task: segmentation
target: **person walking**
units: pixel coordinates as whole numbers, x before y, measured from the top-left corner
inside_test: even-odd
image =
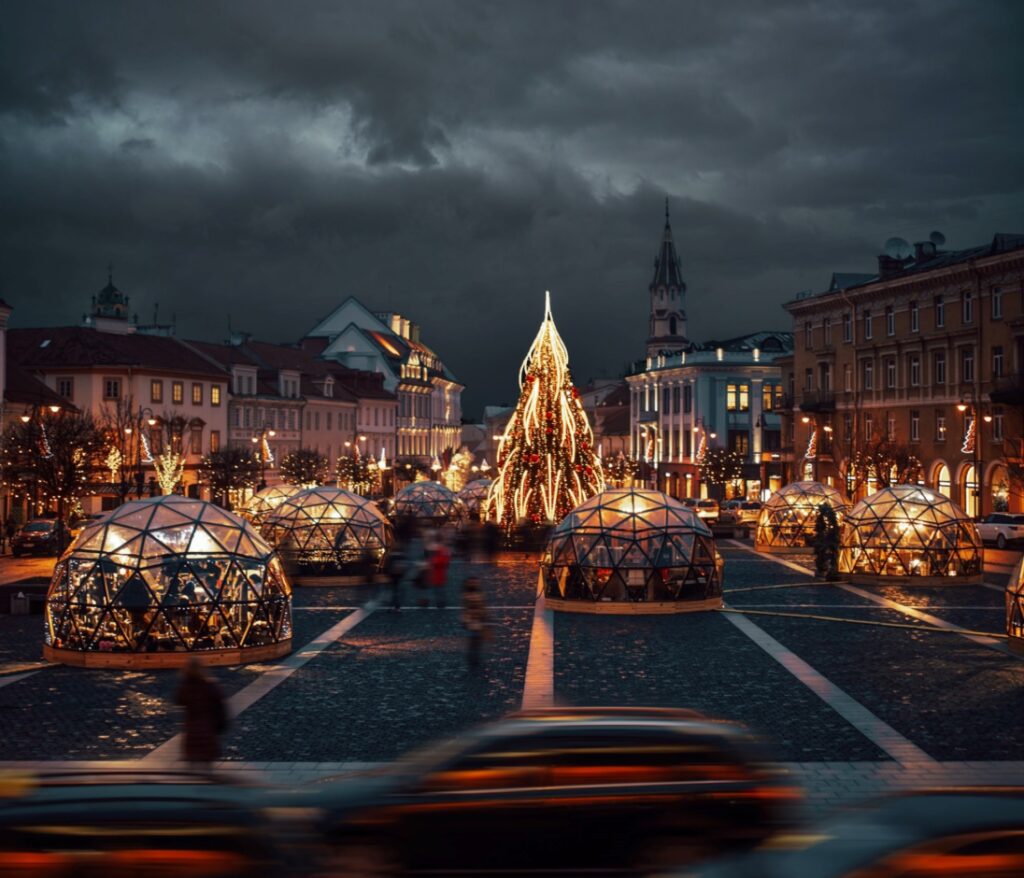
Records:
[[[227,708],[219,686],[208,676],[199,660],[193,656],[183,668],[181,679],[175,697],[175,702],[184,709],[183,730],[183,757],[192,767],[209,770],[210,766],[220,755],[220,737],[226,730],[228,722]]]
[[[475,669],[479,667],[482,653],[483,643],[488,634],[488,622],[486,606],[479,579],[475,577],[467,577],[463,585],[461,621],[467,632],[467,663],[470,669]]]
[[[12,516],[8,516],[3,527],[3,535],[6,541],[6,545],[2,551],[12,551],[13,539],[17,532],[17,526]]]
[[[449,550],[442,539],[438,536],[428,549],[427,566],[427,577],[428,585],[434,592],[437,609],[443,609],[446,605],[446,588],[451,557]]]
[[[385,569],[390,585],[390,591],[391,607],[394,612],[400,611],[403,586],[408,574],[410,565],[409,560],[401,544],[396,544],[387,557]]]

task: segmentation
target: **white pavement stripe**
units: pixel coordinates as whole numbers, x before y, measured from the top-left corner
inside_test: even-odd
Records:
[[[547,609],[543,596],[536,601],[533,623],[531,633],[522,704],[524,710],[554,706],[554,689],[553,666],[554,656],[553,611]]]
[[[726,618],[829,706],[883,751],[902,765],[935,764],[935,760],[849,695],[794,653],[773,638],[758,626],[743,616],[732,614],[724,614]]]
[[[0,677],[0,688],[18,682],[34,675],[44,669],[40,668],[40,669],[8,675]]]
[[[735,540],[727,539],[719,542],[732,545],[749,553],[755,554],[757,558],[777,563],[802,574],[810,578],[814,578],[813,572],[807,568],[796,563],[785,559],[776,555],[765,553],[757,553],[756,550],[746,545]]]
[[[864,598],[884,607],[895,610],[907,616],[945,630],[958,633],[967,639],[1015,658],[1020,659],[1024,657],[1016,655],[1000,639],[967,633],[968,630],[937,617],[850,584],[842,583],[838,586],[851,593]],[[943,607],[940,609],[959,609],[955,607]]]
[[[282,683],[296,671],[371,615],[376,608],[377,602],[372,600],[363,607],[353,612],[266,672],[227,700],[229,716],[236,717]],[[174,759],[180,754],[182,737],[179,733],[144,757],[143,761],[156,761]]]

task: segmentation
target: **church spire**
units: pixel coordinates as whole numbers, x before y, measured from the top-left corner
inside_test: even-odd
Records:
[[[661,243],[654,265],[654,275],[649,285],[650,303],[650,329],[647,344],[649,356],[686,349],[689,344],[686,334],[686,316],[683,304],[686,286],[682,277],[681,262],[675,247],[671,228],[669,199],[665,198],[665,221]]]
[[[674,287],[681,293],[685,292],[686,286],[682,278],[681,263],[675,247],[670,223],[669,202],[666,196],[665,205],[665,222],[660,249],[655,262],[654,276],[650,287],[652,291],[659,286]]]

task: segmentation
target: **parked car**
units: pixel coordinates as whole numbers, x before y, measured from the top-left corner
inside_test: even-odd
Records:
[[[55,518],[37,518],[29,521],[21,527],[12,539],[11,549],[14,556],[18,557],[25,554],[58,555],[66,546],[69,540],[67,530],[61,521]]]
[[[1005,513],[992,513],[977,523],[977,528],[983,543],[994,543],[999,549],[1003,549],[1010,543],[1024,541],[1024,515]]]
[[[1000,788],[927,791],[894,796],[835,816],[794,836],[773,838],[753,853],[709,865],[695,873],[700,878],[922,878],[982,876],[1024,876],[1024,789],[1008,787]],[[694,877],[693,869],[679,874]]]
[[[284,875],[283,862],[255,788],[218,781],[203,773],[106,769],[92,771],[56,769],[21,778],[5,777],[0,785],[0,875],[129,876],[201,875],[205,878],[242,878],[247,875]]]
[[[724,502],[721,508],[720,523],[756,524],[762,507],[761,502],[742,499],[735,499]]]
[[[315,798],[323,814],[322,833],[331,847],[329,875],[389,874],[432,870],[465,873],[572,870],[572,874],[613,871],[689,860],[752,846],[791,820],[791,806],[801,793],[768,761],[758,741],[741,726],[708,719],[692,711],[616,708],[572,709],[554,708],[517,714],[418,752],[381,770],[332,784]]]

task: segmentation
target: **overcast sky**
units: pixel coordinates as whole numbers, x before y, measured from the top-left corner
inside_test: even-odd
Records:
[[[115,281],[148,322],[156,304],[185,337],[223,340],[229,323],[272,341],[294,341],[350,293],[375,310],[399,310],[423,326],[423,337],[467,385],[466,412],[516,397],[516,371],[540,321],[546,287],[579,384],[592,375],[615,374],[644,351],[650,277],[668,195],[688,293],[689,335],[695,340],[791,327],[779,305],[802,289],[825,287],[833,270],[870,271],[886,237],[920,240],[938,228],[955,248],[987,242],[995,231],[1024,232],[1024,2],[989,0],[751,2],[393,2],[44,2],[4,2],[0,46],[0,296],[14,306],[12,326],[77,323],[113,260]]]

